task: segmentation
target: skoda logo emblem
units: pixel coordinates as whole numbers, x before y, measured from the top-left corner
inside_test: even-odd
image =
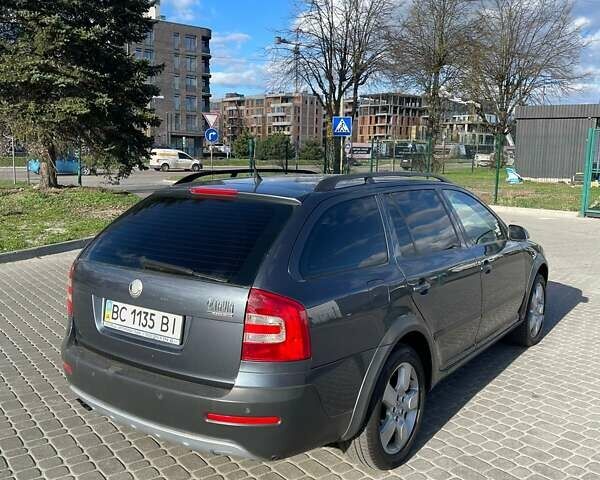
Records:
[[[131,296],[131,297],[136,298],[140,296],[142,292],[143,288],[142,280],[136,279],[129,284],[129,292]]]

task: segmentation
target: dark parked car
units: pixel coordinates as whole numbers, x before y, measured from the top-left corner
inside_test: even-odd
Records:
[[[426,393],[444,377],[507,334],[524,346],[535,345],[542,336],[548,266],[541,247],[528,239],[525,228],[506,224],[469,192],[440,178],[426,178],[417,174],[301,175],[226,179],[197,183],[208,171],[192,175],[140,202],[99,234],[74,262],[69,277],[67,308],[69,323],[62,349],[64,370],[74,392],[84,405],[120,422],[191,448],[223,454],[275,459],[336,442],[356,459],[371,467],[390,470],[404,461],[411,450],[425,411]]]

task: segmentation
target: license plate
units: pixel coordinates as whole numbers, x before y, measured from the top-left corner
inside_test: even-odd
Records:
[[[105,327],[125,332],[142,337],[159,341],[175,345],[181,345],[183,325],[183,316],[154,310],[106,299],[104,306],[103,324]]]

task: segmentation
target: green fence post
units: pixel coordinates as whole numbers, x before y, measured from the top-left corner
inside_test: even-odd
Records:
[[[586,143],[584,170],[583,186],[581,200],[580,215],[585,218],[589,203],[589,197],[591,182],[592,169],[594,149],[595,143],[596,131],[593,127],[588,130],[587,145]]]
[[[494,204],[497,204],[498,198],[499,185],[499,181],[501,161],[503,150],[503,142],[504,138],[503,134],[496,134],[496,168],[495,177],[494,200]]]
[[[371,174],[373,172],[374,148],[374,136],[371,141],[370,161],[370,170]]]

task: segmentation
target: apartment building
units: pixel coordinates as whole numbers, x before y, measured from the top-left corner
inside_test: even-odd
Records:
[[[130,53],[141,59],[146,59],[155,64],[164,64],[163,72],[152,80],[160,89],[159,95],[151,100],[151,105],[161,120],[161,125],[151,130],[155,146],[167,146],[184,150],[193,156],[202,156],[205,123],[201,113],[210,111],[210,45],[211,33],[210,29],[166,21],[160,14],[160,2],[156,2],[148,15],[157,20],[152,30],[141,43],[128,46]]]
[[[492,146],[494,143],[494,134],[490,129],[477,114],[469,113],[453,114],[446,120],[442,123],[442,130],[446,137],[446,142],[467,145],[480,146],[487,145]],[[489,124],[495,123],[496,119],[495,115],[486,114],[486,119]]]
[[[383,141],[388,140],[414,140],[422,137],[421,118],[424,113],[422,96],[388,92],[375,94],[363,95],[358,99],[358,120],[353,129],[353,141],[361,143],[369,143],[373,140]],[[351,115],[353,103],[352,99],[346,99],[344,105],[345,115]]]
[[[220,123],[222,127],[223,139],[224,144],[231,144],[245,129],[255,138],[263,138],[276,133],[282,133],[289,136],[292,143],[301,146],[310,139],[322,142],[323,116],[323,111],[317,97],[311,94],[303,93],[275,93],[247,96],[237,93],[228,93],[221,99],[212,103],[213,110],[218,109],[221,115]]]

